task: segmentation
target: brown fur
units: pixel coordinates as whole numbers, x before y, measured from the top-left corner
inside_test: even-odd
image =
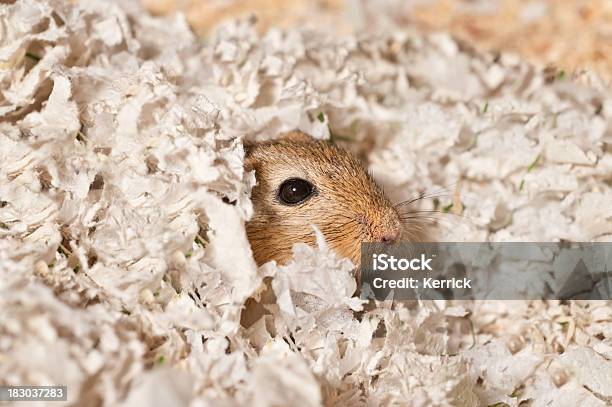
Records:
[[[277,140],[248,146],[245,163],[245,170],[255,170],[257,184],[251,192],[255,215],[247,224],[247,233],[258,265],[273,260],[284,264],[291,258],[293,244],[300,242],[314,244],[315,236],[311,224],[317,225],[329,244],[338,254],[350,258],[357,266],[360,261],[360,244],[364,242],[397,241],[401,236],[401,221],[398,213],[381,189],[352,154],[325,141],[317,141],[300,132],[292,132]],[[286,206],[279,202],[277,195],[279,186],[287,179],[295,177],[305,179],[315,186],[317,193],[306,201],[296,206]]]

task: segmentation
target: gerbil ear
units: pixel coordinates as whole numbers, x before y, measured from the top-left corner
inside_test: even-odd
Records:
[[[242,141],[245,157],[246,158],[250,156],[256,144],[255,142],[243,138]]]
[[[278,138],[278,140],[286,141],[301,142],[312,142],[316,140],[311,136],[299,130],[294,130],[289,132],[281,134]]]
[[[255,159],[252,154],[254,151],[257,143],[244,139],[243,138],[244,160],[244,168],[247,172],[255,169]]]

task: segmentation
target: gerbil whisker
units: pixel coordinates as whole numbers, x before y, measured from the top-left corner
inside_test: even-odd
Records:
[[[422,225],[417,222],[418,223],[412,223],[406,222],[403,226],[403,233],[406,233],[407,236],[410,241],[415,241],[419,242],[422,240],[417,232],[424,234],[426,231],[424,227],[426,225]],[[410,228],[406,228],[405,226],[407,226],[410,225]]]
[[[415,202],[426,199],[430,199],[443,198],[449,197],[450,198],[454,197],[454,194],[432,193],[433,194],[421,195],[416,198],[401,202],[393,206],[396,208],[398,208],[409,205]]]
[[[400,212],[400,215],[407,215],[425,213],[435,213],[443,215],[449,215],[456,216],[464,218],[469,219],[469,217],[463,214],[460,214],[452,212],[451,211],[445,212],[437,210],[420,210],[416,211]]]
[[[419,218],[421,213],[427,213],[445,215],[449,215],[453,216],[452,220],[460,220],[456,218],[468,221],[472,225],[476,225],[474,219],[464,214],[460,214],[452,212],[444,212],[433,210],[430,211],[426,210],[418,211],[400,212],[400,218],[404,217],[408,215],[415,215],[415,218]],[[443,219],[449,222],[451,220],[443,216],[439,217],[439,218],[432,215],[431,218],[442,220]]]
[[[427,220],[423,221],[425,222],[404,222],[404,227],[405,229],[410,228],[414,228],[421,231],[423,226],[429,224],[433,225],[433,226],[442,228],[447,231],[450,232],[451,235],[456,236],[453,225],[444,224],[437,221]]]
[[[437,224],[444,224],[444,222],[451,226],[456,226],[456,223],[455,223],[448,219],[444,219],[432,216],[410,216],[406,217],[401,217],[401,221],[415,220],[419,221],[432,223]],[[410,224],[410,222],[405,222],[406,224]]]
[[[408,205],[422,199],[426,199],[447,196],[454,196],[451,194],[446,194],[442,195],[441,193],[446,192],[450,192],[450,188],[458,183],[458,181],[457,181],[437,190],[429,193],[422,192],[415,198],[410,199],[399,203],[393,206],[397,207],[402,207],[400,206]]]
[[[441,217],[435,216],[437,212],[432,213],[429,215],[424,215],[420,212],[416,212],[418,213],[406,213],[400,214],[400,218],[403,219],[420,219],[424,218],[444,220],[450,221],[450,219],[448,219],[442,216]],[[456,216],[461,217],[465,217],[464,215],[456,214]],[[447,215],[450,213],[439,213],[442,215]]]
[[[437,217],[431,216],[400,216],[400,219],[405,220],[415,219],[418,220],[436,220],[441,221],[442,219]]]
[[[328,241],[344,241],[344,238],[350,235],[351,231],[343,228],[353,223],[357,224],[358,223],[355,219],[349,218],[345,218],[349,220],[348,221],[338,224],[329,225],[334,228],[332,236]]]

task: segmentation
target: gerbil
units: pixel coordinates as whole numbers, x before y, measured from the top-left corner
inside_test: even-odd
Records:
[[[284,135],[280,139],[246,146],[245,170],[255,170],[257,183],[252,192],[254,215],[247,225],[247,233],[256,262],[260,265],[274,259],[281,264],[291,259],[293,244],[300,242],[312,244],[316,241],[311,224],[316,225],[323,234],[329,245],[340,255],[351,259],[357,266],[360,262],[360,246],[362,242],[379,242],[394,243],[402,237],[402,224],[400,214],[361,164],[351,153],[325,141],[318,141],[303,133],[296,131]]]

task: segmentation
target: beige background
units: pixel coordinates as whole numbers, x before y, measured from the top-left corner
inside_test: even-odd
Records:
[[[550,65],[572,72],[588,69],[595,71],[608,81],[612,76],[612,0],[407,0],[403,1],[389,1],[386,11],[399,25],[413,28],[424,32],[447,31],[481,49],[513,51],[535,64]],[[359,0],[322,0],[318,1],[294,0],[142,0],[146,7],[155,14],[165,14],[180,10],[185,12],[191,25],[199,35],[205,36],[214,25],[224,19],[256,14],[258,18],[258,26],[262,32],[272,25],[281,27],[315,21],[319,24],[341,30],[352,29],[352,16],[350,10]],[[369,12],[377,12],[369,2]]]

